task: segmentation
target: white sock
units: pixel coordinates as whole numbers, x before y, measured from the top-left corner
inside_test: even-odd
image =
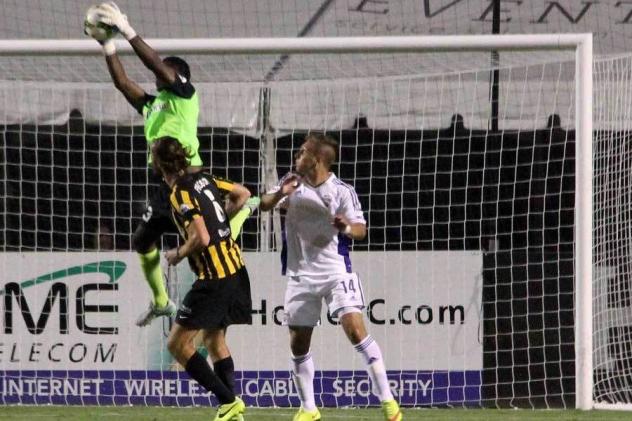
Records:
[[[313,384],[315,371],[312,357],[310,351],[306,355],[300,356],[292,356],[291,360],[292,366],[292,371],[294,383],[296,385],[302,408],[308,411],[312,411],[316,409],[314,394],[314,388]]]
[[[376,341],[369,335],[359,343],[353,346],[364,358],[367,365],[367,371],[372,382],[373,388],[373,393],[378,396],[381,402],[393,399],[393,396],[389,384],[380,348]]]

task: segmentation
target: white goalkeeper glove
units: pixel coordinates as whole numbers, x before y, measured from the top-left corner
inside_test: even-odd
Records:
[[[103,2],[98,7],[98,17],[101,22],[107,25],[115,26],[122,35],[129,41],[137,35],[135,31],[129,23],[126,15],[121,12],[117,5],[113,2]]]
[[[110,38],[104,41],[98,41],[101,45],[103,50],[103,54],[106,56],[110,56],[116,53],[116,49],[115,45],[114,40]]]

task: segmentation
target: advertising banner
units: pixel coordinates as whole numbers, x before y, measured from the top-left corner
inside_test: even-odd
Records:
[[[214,402],[168,355],[166,341],[171,321],[166,318],[155,320],[149,327],[139,328],[133,323],[149,302],[149,291],[143,279],[135,253],[5,253],[0,256],[4,276],[0,284],[1,337],[0,342],[0,403],[137,404],[187,405]],[[364,311],[367,328],[381,347],[394,394],[406,405],[453,404],[476,404],[480,399],[482,352],[480,323],[482,255],[478,252],[369,252],[352,254],[354,268],[363,283],[359,290],[366,304]],[[299,403],[289,372],[289,344],[287,328],[282,325],[285,279],[281,276],[278,253],[244,253],[250,275],[253,300],[253,325],[229,327],[228,342],[236,365],[239,391],[248,404],[285,406]],[[320,326],[314,330],[312,350],[316,367],[316,391],[324,405],[362,405],[379,403],[372,394],[363,361],[346,338],[337,320],[331,317],[323,306]],[[194,279],[186,263],[166,271],[170,295],[176,302],[183,298]]]

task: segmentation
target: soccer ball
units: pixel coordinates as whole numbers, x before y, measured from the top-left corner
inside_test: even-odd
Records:
[[[109,39],[116,35],[118,31],[116,27],[110,26],[103,23],[99,21],[97,11],[97,6],[91,6],[88,10],[84,22],[84,33],[98,41],[104,41]]]

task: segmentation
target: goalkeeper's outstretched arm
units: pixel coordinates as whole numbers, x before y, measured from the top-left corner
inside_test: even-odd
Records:
[[[169,85],[173,84],[175,82],[176,74],[175,70],[164,63],[160,57],[139,35],[129,40],[130,44],[138,56],[147,68],[152,71],[157,78]]]
[[[175,70],[164,63],[154,49],[151,48],[135,31],[128,22],[127,16],[123,14],[114,2],[106,2],[98,6],[99,10],[99,17],[102,22],[108,25],[115,26],[118,30],[128,41],[138,56],[147,68],[153,72],[158,79],[170,85],[174,83],[176,78],[176,74]]]
[[[140,86],[130,79],[128,77],[118,56],[114,51],[110,56],[106,53],[106,61],[108,70],[116,88],[122,93],[130,104],[137,110],[143,106],[145,99],[145,92]],[[105,42],[113,42],[111,39]],[[104,43],[104,52],[106,48]]]

